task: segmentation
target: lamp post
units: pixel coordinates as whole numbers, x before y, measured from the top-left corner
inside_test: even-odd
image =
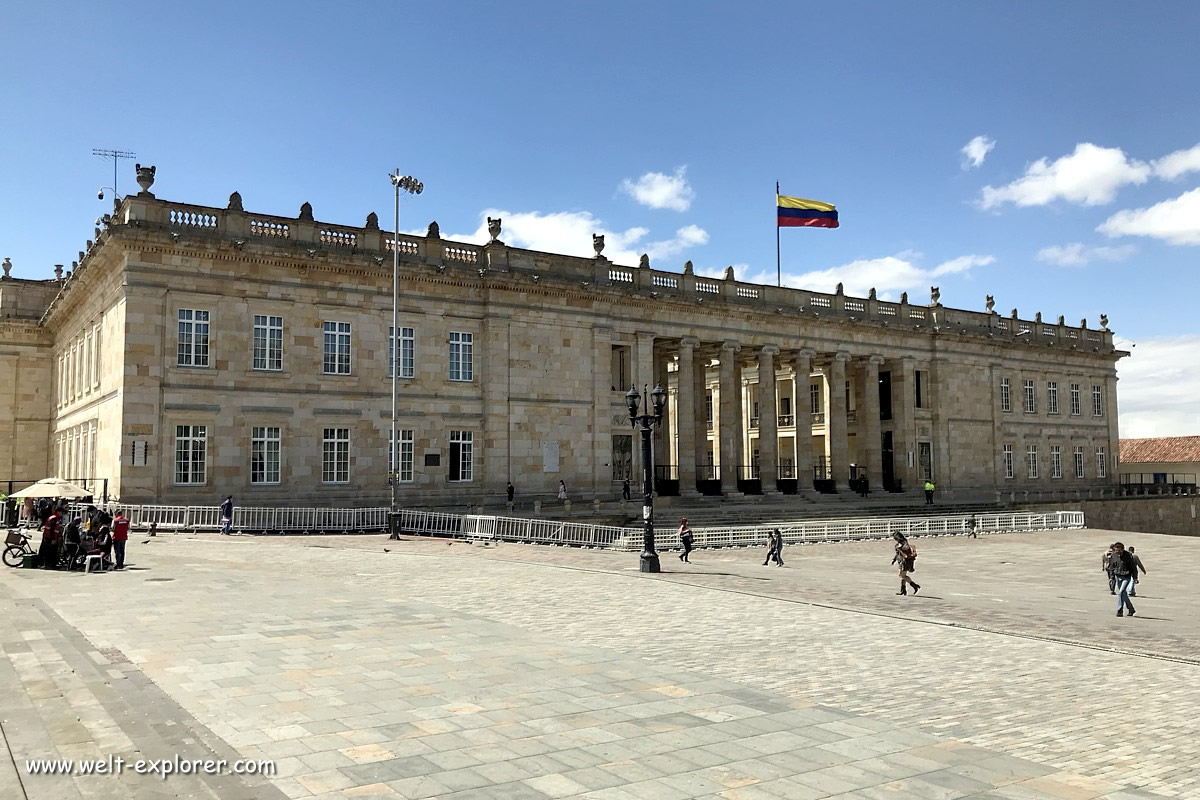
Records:
[[[651,438],[652,426],[661,425],[668,394],[657,384],[653,391],[647,398],[646,410],[650,411],[653,405],[653,414],[638,414],[641,397],[634,385],[626,395],[631,425],[637,427],[640,422],[643,471],[643,490],[644,548],[640,558],[640,572],[655,573],[660,572],[659,556],[655,550],[653,510],[653,492],[654,484],[651,448]]]
[[[418,196],[423,190],[423,184],[411,176],[401,176],[399,168],[388,176],[395,189],[394,220],[391,343],[391,443],[389,448],[390,462],[388,466],[390,493],[390,505],[389,526],[391,539],[399,539],[395,518],[397,511],[396,491],[399,478],[398,466],[400,455],[399,450],[400,444],[397,438],[397,383],[398,373],[397,364],[400,359],[400,351],[398,335],[398,290],[399,242],[399,206],[401,190]]]

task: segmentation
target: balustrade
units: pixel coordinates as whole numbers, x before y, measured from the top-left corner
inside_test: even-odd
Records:
[[[169,210],[169,224],[173,226],[198,228],[215,230],[218,226],[218,218],[216,214],[205,211],[200,211],[188,209],[173,209]]]
[[[251,219],[249,222],[249,231],[250,235],[268,238],[273,238],[286,239],[290,238],[290,226],[286,223],[269,220],[257,219]]]
[[[341,247],[355,247],[357,244],[357,236],[354,232],[329,228],[322,228],[319,232],[319,241],[323,244]]]
[[[448,245],[444,246],[443,256],[446,260],[472,264],[478,263],[479,257],[479,253],[477,249],[455,245]]]

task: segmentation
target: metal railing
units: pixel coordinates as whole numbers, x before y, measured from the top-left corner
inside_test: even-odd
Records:
[[[410,509],[398,512],[399,530],[406,534],[524,543],[553,544],[632,551],[642,549],[643,529],[545,519],[450,513]],[[897,531],[907,537],[934,535],[963,535],[969,532],[971,515],[813,520],[749,526],[693,528],[695,547],[757,546],[764,542],[769,531],[778,528],[788,544],[889,538]],[[386,507],[354,509],[321,508],[249,507],[234,509],[233,530],[287,533],[380,532],[388,530]],[[160,532],[215,532],[221,528],[218,506],[121,505],[135,530],[148,530],[152,522]],[[1023,512],[974,515],[977,534],[1085,528],[1083,511],[1054,511],[1041,513]],[[655,529],[662,550],[676,549],[677,530],[673,527]],[[73,506],[80,513],[87,507]]]

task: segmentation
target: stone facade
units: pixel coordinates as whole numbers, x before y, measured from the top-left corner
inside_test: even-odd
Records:
[[[653,269],[507,247],[499,240],[499,221],[493,242],[481,247],[429,237],[399,236],[399,429],[401,433],[398,497],[402,504],[451,504],[501,498],[510,479],[521,496],[552,494],[562,478],[572,499],[615,496],[624,477],[640,482],[639,444],[627,418],[625,390],[660,383],[670,392],[666,424],[654,437],[657,468],[681,493],[845,489],[852,474],[867,474],[872,488],[914,489],[929,474],[943,493],[1109,488],[1117,476],[1116,360],[1110,331],[947,308],[937,301],[924,305],[757,285]],[[146,189],[125,199],[69,276],[59,281],[3,283],[5,304],[26,309],[19,322],[0,321],[0,365],[25,377],[0,402],[0,431],[17,430],[16,445],[0,466],[11,471],[109,478],[110,494],[128,502],[209,503],[232,493],[242,505],[387,502],[391,388],[389,369],[393,239],[371,219],[361,228],[317,222],[307,204],[297,219],[245,212],[238,197],[225,209],[161,201]],[[1075,452],[1083,453],[1082,477],[1075,477]]]

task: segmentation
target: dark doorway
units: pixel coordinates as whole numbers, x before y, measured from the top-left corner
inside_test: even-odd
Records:
[[[890,371],[883,371],[879,373],[879,398],[880,420],[885,421],[892,419],[892,402],[891,379]]]
[[[881,435],[882,465],[881,464],[882,472],[881,479],[883,488],[888,491],[895,491],[895,478],[893,458],[893,431],[883,431]]]

